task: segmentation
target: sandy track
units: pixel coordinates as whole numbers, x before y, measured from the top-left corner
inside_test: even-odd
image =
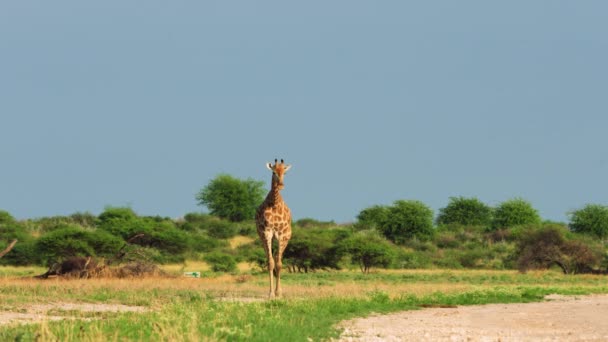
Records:
[[[387,315],[379,315],[342,322],[339,326],[344,329],[339,341],[551,341],[608,341],[608,296],[604,295],[574,297],[554,296],[548,296],[546,302],[522,304],[495,304],[475,306],[463,306],[455,308],[437,308],[403,312]]]

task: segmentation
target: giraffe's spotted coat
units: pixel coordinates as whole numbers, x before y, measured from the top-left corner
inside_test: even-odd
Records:
[[[280,274],[282,266],[282,257],[291,236],[291,213],[289,208],[283,200],[279,192],[283,187],[283,178],[285,173],[291,166],[285,165],[282,160],[278,164],[275,159],[275,165],[268,164],[268,168],[273,172],[272,176],[271,189],[265,200],[259,207],[256,213],[256,221],[257,231],[263,245],[268,263],[270,286],[269,296],[272,297],[281,295]],[[274,237],[278,242],[279,247],[274,260],[272,249],[272,241]],[[276,272],[276,288],[274,285],[273,272]]]

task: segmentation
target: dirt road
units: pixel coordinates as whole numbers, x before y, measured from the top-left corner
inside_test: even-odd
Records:
[[[344,331],[339,341],[519,341],[608,341],[608,295],[569,297],[551,295],[546,302],[522,304],[496,304],[476,306],[465,306],[454,308],[436,308],[402,312],[389,315],[379,315],[342,322],[340,326]]]

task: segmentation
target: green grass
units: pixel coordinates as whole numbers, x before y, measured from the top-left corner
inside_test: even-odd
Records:
[[[309,286],[368,289],[363,293],[338,296],[334,295],[309,298],[295,294],[286,299],[245,303],[217,300],[226,293],[200,287],[197,282],[176,280],[171,287],[163,287],[156,279],[132,289],[137,280],[130,282],[110,281],[93,286],[93,281],[60,281],[56,283],[22,283],[11,285],[6,282],[0,283],[0,302],[16,310],[21,305],[36,302],[52,302],[59,296],[63,301],[76,302],[118,303],[147,306],[151,311],[144,313],[100,314],[82,313],[81,318],[101,318],[87,321],[83,320],[60,321],[18,326],[3,326],[0,330],[0,340],[13,340],[110,341],[114,340],[157,341],[221,340],[234,341],[294,341],[323,340],[340,335],[335,325],[342,320],[372,314],[418,309],[422,305],[465,305],[495,303],[515,303],[539,301],[549,294],[577,295],[608,292],[604,276],[567,276],[554,272],[539,272],[531,274],[520,274],[513,272],[475,271],[426,271],[410,272],[402,271],[363,275],[352,272],[344,272],[286,275],[284,285],[286,291]],[[415,294],[405,289],[438,285],[438,289],[449,289],[450,284],[457,286],[471,286],[465,291],[434,291],[423,294]],[[264,275],[256,275],[251,283],[231,294],[237,296],[257,290],[264,291]],[[80,315],[70,312],[61,314]]]

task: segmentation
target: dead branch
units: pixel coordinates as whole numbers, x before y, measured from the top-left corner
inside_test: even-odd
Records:
[[[18,240],[16,239],[12,241],[6,249],[1,252],[0,253],[0,258],[7,254],[10,250],[14,247]]]

